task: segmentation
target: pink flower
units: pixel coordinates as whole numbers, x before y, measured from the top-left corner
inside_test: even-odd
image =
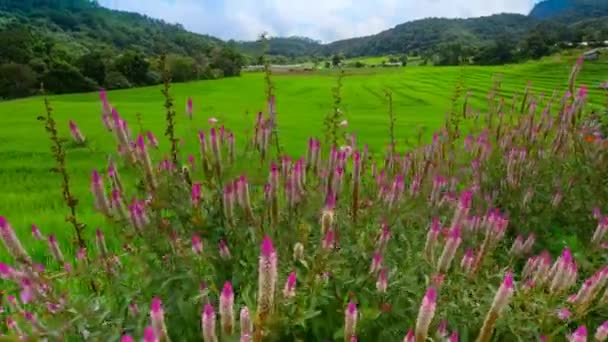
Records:
[[[427,290],[419,309],[418,316],[416,322],[415,336],[417,341],[425,341],[427,337],[430,324],[434,316],[436,306],[437,292],[435,288],[431,287],[427,289]]]
[[[198,207],[202,198],[202,184],[200,183],[195,183],[192,185],[191,196],[191,200],[193,207]]]
[[[388,281],[388,274],[387,276],[388,270],[384,268],[380,270],[376,284],[376,287],[379,293],[384,293],[387,291]]]
[[[220,300],[219,309],[221,325],[224,332],[229,335],[233,333],[235,323],[234,310],[234,292],[232,286],[230,282],[226,282],[223,288],[220,296]]]
[[[461,268],[466,272],[464,273],[469,273],[473,270],[473,266],[475,261],[474,253],[472,249],[468,248],[470,249],[467,249],[461,261]]]
[[[451,229],[442,253],[439,259],[437,266],[437,270],[444,273],[449,269],[452,261],[458,248],[462,241],[460,234],[460,227],[456,226]]]
[[[253,325],[250,318],[249,310],[247,307],[243,307],[240,312],[240,324],[241,338],[241,342],[248,342],[250,341],[253,330]]]
[[[193,234],[191,239],[192,241],[192,249],[195,254],[201,254],[203,250],[203,244],[201,239],[198,235],[194,234]]]
[[[191,118],[192,120],[193,110],[193,102],[191,97],[190,96],[187,100],[187,103],[186,112],[190,120]]]
[[[557,316],[560,320],[565,321],[569,320],[571,316],[571,311],[566,308],[562,308],[557,311]]]
[[[497,292],[494,299],[491,310],[499,314],[508,304],[512,296],[514,291],[513,276],[512,272],[507,272],[504,278],[502,283]]]
[[[267,234],[261,243],[258,274],[258,313],[263,316],[272,311],[274,303],[274,298],[277,279],[277,255],[275,249],[269,236]]]
[[[158,298],[153,298],[151,304],[150,311],[151,325],[155,336],[162,338],[167,336],[166,333],[166,328],[164,320],[164,313],[162,307],[162,301]]]
[[[382,255],[379,251],[375,251],[373,256],[370,268],[370,273],[375,273],[379,271],[382,267],[383,256]]]
[[[224,260],[228,260],[231,259],[231,254],[227,244],[225,240],[220,240],[219,243],[219,253],[220,257]]]
[[[459,336],[458,331],[453,331],[453,332],[450,337],[449,340],[449,342],[459,342]]]
[[[344,332],[345,340],[350,341],[354,337],[356,337],[356,330],[358,315],[356,304],[354,302],[350,301],[345,311],[345,323]]]
[[[110,209],[103,182],[97,170],[93,170],[91,177],[91,191],[93,195],[95,202],[95,207],[102,213],[106,215],[110,215]]]
[[[589,92],[585,85],[581,85],[578,92],[578,98],[582,99],[583,100],[587,98]]]
[[[437,329],[437,335],[442,338],[446,338],[448,335],[448,321],[444,319],[445,320],[440,321],[440,322]]]
[[[335,233],[333,229],[334,228],[328,228],[326,232],[322,241],[322,248],[327,251],[330,251],[334,249],[335,245]]]
[[[134,342],[134,339],[129,335],[123,335],[121,338],[121,342]]]
[[[218,121],[218,119],[214,117],[212,117],[208,119],[208,123],[211,125],[215,125]]]
[[[86,139],[74,121],[70,120],[69,123],[70,132],[74,141],[78,144],[84,144]]]
[[[438,218],[433,218],[429,231],[428,231],[424,249],[425,255],[429,260],[432,255],[440,233],[441,231],[441,226],[440,222]]]
[[[159,342],[159,340],[156,335],[153,328],[151,327],[147,327],[144,330],[143,342]]]
[[[156,149],[158,149],[159,145],[159,143],[157,139],[151,131],[149,131],[146,133],[148,140],[149,144],[153,146]]]
[[[568,341],[571,342],[586,342],[587,340],[587,330],[585,326],[581,326],[576,329],[576,331],[569,336],[568,337]]]
[[[409,329],[405,337],[404,338],[403,342],[415,342],[415,338],[414,331],[411,329]]]
[[[0,263],[0,277],[3,279],[8,280],[12,280],[15,275],[15,271],[13,268],[6,264],[2,263]]]
[[[206,342],[217,342],[217,337],[215,329],[216,315],[213,306],[209,304],[205,304],[202,317],[202,328],[203,340]]]
[[[32,236],[37,240],[42,240],[43,238],[43,237],[38,227],[34,224],[32,224]]]
[[[0,216],[0,236],[7,250],[15,259],[25,261],[30,260],[29,256],[21,244],[13,229],[3,216]]]
[[[602,325],[598,327],[594,337],[596,341],[601,342],[603,342],[607,340],[608,338],[608,321],[605,321]]]
[[[56,261],[62,264],[64,263],[64,259],[61,250],[58,245],[57,241],[54,235],[51,234],[48,239],[49,243],[49,248]]]
[[[296,278],[296,274],[295,272],[291,272],[288,276],[287,281],[286,279],[285,285],[283,290],[283,294],[285,298],[291,298],[295,297]]]

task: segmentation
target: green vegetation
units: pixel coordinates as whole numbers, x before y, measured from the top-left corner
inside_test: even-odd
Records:
[[[341,108],[351,130],[368,143],[372,152],[380,151],[386,141],[387,119],[384,89],[392,90],[396,138],[399,143],[413,139],[421,128],[425,128],[425,136],[445,122],[444,113],[451,107],[450,98],[453,94],[455,85],[462,79],[464,87],[472,90],[471,103],[480,108],[486,107],[486,96],[494,77],[501,79],[502,86],[501,95],[509,101],[515,92],[530,80],[535,91],[551,95],[553,90],[563,88],[574,58],[552,57],[542,62],[500,67],[410,67],[394,69],[355,69],[347,71],[343,81]],[[42,228],[55,230],[61,242],[69,240],[69,233],[60,228],[65,225],[57,188],[58,181],[47,172],[52,165],[43,128],[34,120],[44,109],[41,97],[0,103],[0,123],[3,128],[0,132],[0,154],[3,165],[0,171],[0,188],[4,189],[0,201],[0,208],[12,213],[12,221],[16,226],[25,227],[36,221]],[[174,84],[173,91],[177,112],[177,135],[188,143],[184,153],[198,153],[193,143],[196,139],[196,130],[207,126],[207,118],[215,117],[238,133],[248,131],[256,112],[265,109],[266,98],[263,73],[254,73],[231,79]],[[63,136],[68,137],[68,120],[74,119],[88,140],[85,147],[68,145],[67,164],[74,181],[74,193],[84,203],[79,207],[81,217],[92,227],[104,224],[101,217],[93,213],[87,184],[90,171],[110,152],[115,152],[110,135],[102,129],[100,108],[97,93],[51,97],[59,130]],[[275,75],[273,80],[277,102],[281,143],[288,154],[303,153],[304,143],[311,131],[322,131],[324,118],[332,111],[331,89],[335,86],[335,73],[327,71],[318,74],[296,75]],[[140,130],[136,123],[137,112],[142,114],[145,131],[151,130],[159,137],[162,152],[153,152],[158,159],[169,152],[169,144],[162,136],[165,116],[159,86],[109,92],[116,109],[131,123],[134,134]],[[580,82],[588,86],[591,94],[591,109],[600,110],[605,103],[598,87],[608,68],[607,61],[586,63],[580,76]],[[185,115],[187,97],[193,97],[194,117],[191,123]],[[236,138],[237,144],[245,144],[243,136],[239,134]],[[35,220],[30,213],[37,213]]]
[[[36,94],[42,82],[46,91],[53,93],[65,93],[91,91],[101,88],[116,89],[160,83],[159,55],[163,53],[169,54],[167,66],[179,81],[219,78],[239,75],[244,59],[232,46],[212,37],[188,32],[179,25],[173,25],[137,14],[111,10],[98,6],[95,1],[83,0],[38,1],[4,0],[0,2],[0,64],[0,99],[20,97]]]
[[[606,62],[568,66],[572,61],[550,61],[502,68],[413,68],[319,75],[275,77],[258,75],[172,86],[164,72],[161,98],[156,87],[105,93],[58,96],[5,103],[0,109],[22,114],[6,116],[1,138],[14,153],[2,167],[4,179],[0,218],[0,238],[7,263],[0,263],[0,275],[3,288],[3,341],[39,340],[174,341],[239,341],[426,341],[430,339],[457,341],[589,341],[588,337],[604,342],[608,336],[608,234],[607,131],[594,107],[606,112],[608,84],[593,86]],[[56,129],[64,126],[69,109],[81,111],[82,132],[74,121],[69,123],[72,144]],[[174,97],[196,92],[194,119],[189,98],[186,116],[176,112]],[[240,115],[235,107],[258,106],[266,96],[268,108],[257,115]],[[44,198],[53,209],[18,211],[31,203],[29,196]],[[34,133],[32,116],[43,111],[37,118],[46,134]],[[416,125],[424,123],[432,126],[415,140]],[[148,129],[165,131],[160,145]],[[503,72],[487,93],[490,75]],[[218,119],[205,121],[207,114],[219,111]],[[23,222],[19,219],[40,222],[40,229]],[[98,111],[100,106],[107,120],[102,123]],[[325,111],[325,133],[319,128]],[[333,145],[319,141],[323,133]],[[289,155],[281,150],[277,132]],[[42,190],[56,190],[48,198]]]

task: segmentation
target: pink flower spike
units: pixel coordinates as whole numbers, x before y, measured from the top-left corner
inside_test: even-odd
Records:
[[[454,331],[451,335],[449,339],[449,342],[459,342],[459,336],[458,331]]]
[[[358,314],[356,304],[351,300],[347,306],[345,314],[345,321],[344,334],[346,339],[350,341],[354,337],[356,337],[356,330]]]
[[[129,335],[123,335],[121,338],[121,342],[134,342],[134,339]]]
[[[232,334],[235,323],[234,310],[234,292],[231,284],[228,280],[224,285],[221,293],[220,300],[219,308],[220,318],[222,329],[228,335]]]
[[[569,336],[568,340],[570,341],[568,342],[586,342],[587,340],[587,330],[585,326],[579,326],[573,334]]]
[[[406,342],[415,342],[415,338],[413,330],[410,328],[405,336],[403,341]]]
[[[598,327],[594,337],[596,341],[601,342],[603,342],[607,340],[608,338],[608,321],[605,321],[602,325]]]
[[[159,143],[157,139],[151,131],[149,131],[146,133],[148,140],[149,144],[155,148],[156,149],[158,149],[159,145]]]
[[[144,329],[143,340],[145,342],[157,342],[159,341],[152,327],[147,327]]]
[[[261,245],[261,252],[263,256],[267,257],[271,257],[275,252],[275,250],[271,240],[269,236],[265,235]]]
[[[296,278],[296,274],[295,272],[291,272],[288,276],[287,280],[286,280],[284,289],[283,290],[283,294],[285,298],[291,298],[295,297]]]
[[[32,236],[37,240],[42,240],[43,238],[43,237],[37,225],[33,224],[32,225]]]
[[[217,338],[215,328],[216,317],[214,307],[210,304],[205,304],[202,317],[202,324],[203,340],[206,342],[213,342],[217,341]]]
[[[371,265],[370,269],[370,273],[375,273],[377,272],[381,269],[382,265],[383,258],[382,254],[378,251],[376,251],[373,256]]]
[[[203,250],[203,244],[201,239],[198,235],[194,234],[192,236],[192,249],[195,254],[201,254]]]
[[[565,321],[569,320],[571,316],[571,311],[566,308],[562,308],[557,311],[557,316],[560,320]]]

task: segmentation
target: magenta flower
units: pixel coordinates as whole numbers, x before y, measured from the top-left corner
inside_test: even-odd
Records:
[[[123,335],[121,338],[121,342],[134,342],[134,339],[129,335]]]
[[[157,139],[151,131],[147,131],[146,135],[148,139],[148,143],[156,149],[158,149],[159,145],[159,143]]]
[[[388,272],[387,268],[384,268],[380,270],[376,284],[376,287],[379,293],[384,293],[387,291],[388,283]]]
[[[277,255],[275,249],[269,236],[266,235],[261,244],[261,250],[259,259],[258,280],[258,313],[263,317],[272,311],[273,307],[277,278]]]
[[[403,342],[414,342],[416,341],[414,333],[414,331],[410,328],[407,332],[406,336],[404,337]]]
[[[156,335],[153,328],[151,327],[147,327],[144,329],[143,340],[145,342],[159,342],[159,340]]]
[[[69,123],[70,132],[73,139],[76,143],[81,145],[85,143],[86,140],[79,128],[74,121],[70,120]]]
[[[103,182],[97,170],[93,170],[91,178],[91,191],[93,195],[95,202],[95,207],[102,213],[106,215],[110,215],[110,209]]]
[[[234,292],[232,286],[230,282],[226,282],[223,288],[220,296],[220,300],[219,309],[221,325],[223,330],[225,334],[232,335],[235,323],[234,310]]]
[[[193,112],[193,102],[191,97],[190,96],[187,100],[187,103],[186,112],[190,120],[191,118],[192,120]]]
[[[64,260],[63,255],[60,248],[58,244],[55,236],[51,234],[48,239],[49,244],[49,248],[53,256],[58,263],[63,264]]]
[[[437,328],[437,334],[440,338],[445,339],[448,335],[449,334],[448,329],[448,321],[444,319],[445,320],[441,320]]]
[[[251,340],[251,336],[253,331],[253,325],[250,317],[249,310],[247,307],[243,307],[240,312],[240,327],[241,337],[240,341],[243,342],[248,342]]]
[[[449,339],[449,342],[459,342],[459,336],[458,331],[454,331],[451,335]]]
[[[379,251],[375,251],[373,256],[370,268],[370,272],[371,274],[376,273],[382,268],[383,257],[381,253]]]
[[[215,325],[216,321],[216,315],[213,306],[210,304],[205,304],[203,312],[202,319],[201,323],[202,327],[203,340],[206,342],[218,342],[217,338]]]
[[[595,340],[599,342],[603,342],[607,340],[608,338],[608,321],[605,321],[602,325],[598,327],[596,332],[594,336]]]
[[[151,325],[155,336],[157,336],[160,338],[167,338],[167,332],[164,320],[164,313],[162,307],[162,301],[158,298],[153,298],[151,304],[150,311]]]
[[[333,229],[334,228],[329,228],[325,233],[325,234],[322,241],[322,248],[326,251],[330,251],[334,249],[335,245],[335,233]]]
[[[432,256],[434,252],[434,249],[441,231],[441,226],[440,222],[438,218],[433,218],[429,231],[428,231],[424,249],[425,255],[429,261]]]
[[[219,254],[220,256],[223,260],[227,260],[231,259],[231,254],[227,244],[225,240],[220,240],[218,246],[219,244],[218,250],[219,248]]]
[[[201,254],[203,250],[203,243],[201,239],[198,235],[194,234],[193,234],[191,239],[192,241],[192,249],[195,254]]]
[[[461,267],[465,273],[471,273],[473,269],[475,258],[473,250],[469,248],[470,249],[467,249],[461,261]]]
[[[431,287],[427,289],[427,290],[419,309],[418,316],[416,322],[416,327],[415,331],[416,341],[425,341],[427,337],[430,324],[434,316],[436,306],[437,292],[435,288]]]
[[[586,342],[587,340],[587,330],[585,326],[580,326],[569,336],[568,337],[568,341],[571,342]]]
[[[197,208],[199,205],[201,201],[202,197],[202,184],[200,183],[195,183],[192,185],[191,196],[191,200],[193,207]]]
[[[296,278],[296,274],[295,272],[291,272],[288,276],[287,281],[286,279],[285,285],[283,290],[283,294],[285,298],[291,298],[295,297]]]
[[[14,278],[15,274],[15,270],[10,266],[6,264],[2,263],[0,263],[0,277],[3,279],[7,280],[11,280]]]
[[[558,310],[556,314],[559,319],[563,321],[565,321],[569,320],[571,316],[571,311],[566,308],[562,308]]]
[[[458,248],[462,241],[460,229],[458,226],[456,226],[450,230],[442,253],[439,259],[437,266],[437,270],[442,273],[448,272],[446,271],[449,270],[450,266]]]
[[[43,238],[43,237],[38,227],[34,224],[32,224],[32,236],[37,240],[42,240]]]
[[[351,300],[347,306],[345,313],[345,322],[344,331],[345,341],[350,341],[354,337],[356,337],[356,330],[358,315],[356,304]]]
[[[29,256],[25,250],[22,246],[20,241],[16,235],[14,231],[10,225],[3,216],[0,216],[0,236],[8,252],[17,260],[26,261],[30,260]]]

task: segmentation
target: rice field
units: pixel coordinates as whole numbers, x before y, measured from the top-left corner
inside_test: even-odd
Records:
[[[381,150],[387,139],[388,121],[384,91],[390,89],[393,95],[397,137],[400,142],[413,138],[421,128],[426,128],[428,134],[442,125],[457,83],[471,90],[473,106],[483,109],[495,76],[502,80],[501,94],[509,103],[514,93],[521,93],[529,80],[535,93],[552,94],[553,90],[564,91],[573,59],[553,57],[540,62],[496,67],[411,67],[391,69],[363,69],[346,72],[343,89],[343,110],[349,122],[349,130],[357,134],[358,140],[369,144],[371,152]],[[0,103],[0,214],[9,219],[19,235],[27,241],[32,223],[36,223],[44,233],[55,233],[59,241],[69,242],[73,231],[64,220],[67,210],[63,203],[58,176],[48,172],[54,164],[44,126],[35,119],[44,112],[43,99],[39,97]],[[172,90],[178,115],[176,132],[185,142],[182,158],[197,151],[196,130],[208,127],[207,120],[212,116],[236,133],[237,143],[243,143],[258,111],[265,109],[264,79],[262,73],[248,73],[239,78],[174,84]],[[69,138],[68,121],[74,119],[88,140],[86,148],[67,144],[67,161],[73,193],[80,200],[79,211],[80,220],[92,228],[103,225],[104,219],[93,211],[88,179],[92,168],[105,168],[107,155],[115,150],[113,136],[104,129],[101,119],[101,108],[97,93],[50,96],[51,104],[62,135]],[[280,141],[289,154],[302,154],[305,150],[307,138],[312,135],[322,136],[323,119],[331,110],[331,89],[335,84],[335,74],[326,72],[310,74],[292,74],[276,75],[273,79],[276,91]],[[108,92],[108,99],[128,121],[134,133],[151,130],[160,139],[160,151],[154,156],[158,159],[170,150],[163,135],[165,117],[160,87],[141,88]],[[586,62],[578,81],[589,86],[592,108],[603,109],[608,99],[598,85],[608,78],[608,61]],[[194,104],[194,116],[191,122],[185,114],[186,99],[192,97]],[[43,245],[30,247],[42,255]],[[139,114],[142,119],[140,128],[136,119]]]

